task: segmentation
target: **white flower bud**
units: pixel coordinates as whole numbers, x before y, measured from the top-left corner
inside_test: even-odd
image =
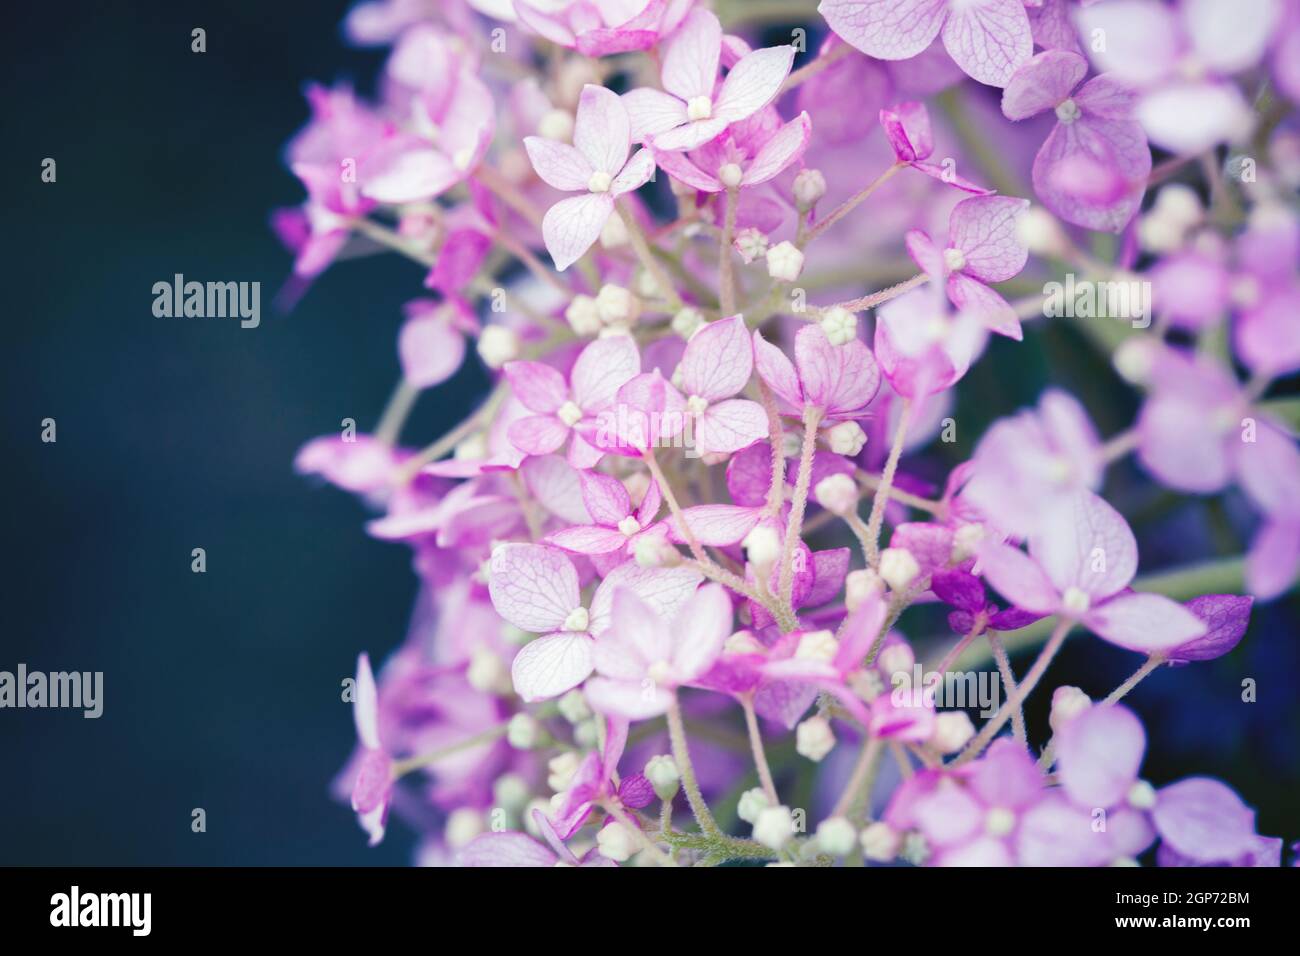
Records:
[[[862,450],[867,441],[867,436],[859,424],[853,421],[841,422],[826,430],[824,434],[831,451],[836,454],[851,457],[858,455]]]
[[[600,234],[600,243],[603,249],[616,249],[628,245],[630,240],[626,225],[621,217],[617,215],[612,215],[607,220]]]
[[[827,186],[824,176],[818,169],[804,169],[795,178],[793,185],[793,194],[797,208],[801,211],[807,211],[826,194]]]
[[[750,263],[761,256],[765,256],[769,246],[769,241],[767,236],[756,228],[752,227],[747,227],[738,232],[734,241],[734,246],[746,264]]]
[[[1182,243],[1184,233],[1183,229],[1156,213],[1149,213],[1140,219],[1138,225],[1138,236],[1140,245],[1144,250],[1158,254],[1176,251]]]
[[[552,758],[548,761],[548,775],[547,782],[549,787],[558,794],[563,793],[570,785],[582,759],[578,753],[573,751],[567,751]]]
[[[950,754],[959,752],[975,735],[975,729],[968,715],[963,711],[943,711],[936,715],[933,733],[930,742],[940,754]]]
[[[493,650],[484,646],[479,646],[472,652],[466,674],[466,678],[471,687],[481,692],[502,695],[512,693],[512,683],[508,669],[503,659]]]
[[[815,499],[822,507],[836,515],[843,517],[856,512],[859,500],[859,490],[855,481],[848,474],[838,473],[829,476],[818,482],[814,489]]]
[[[632,325],[640,315],[641,307],[639,299],[628,289],[614,284],[605,284],[600,290],[595,301],[601,321],[607,324]]]
[[[1016,236],[1031,254],[1039,256],[1056,256],[1065,248],[1064,234],[1056,217],[1041,206],[1031,206],[1020,214],[1016,220]]]
[[[985,832],[992,837],[1001,838],[1010,834],[1016,826],[1016,816],[1011,810],[999,807],[990,808],[985,817]]]
[[[488,325],[480,333],[477,345],[478,354],[488,368],[495,370],[500,369],[505,363],[519,357],[519,341],[515,331],[500,325]]]
[[[798,659],[832,661],[839,649],[839,644],[831,630],[818,630],[802,634],[794,656]]]
[[[879,575],[874,569],[867,568],[850,571],[845,579],[846,591],[846,606],[850,613],[854,611],[869,599],[884,594],[884,584]]]
[[[667,755],[656,755],[647,762],[644,769],[644,775],[651,784],[660,800],[666,801],[671,799],[678,792],[680,778],[677,766],[673,758]]]
[[[507,773],[498,778],[493,785],[493,798],[498,805],[509,810],[515,810],[523,808],[530,799],[530,787],[523,777],[514,773]]]
[[[529,750],[536,746],[540,738],[541,728],[537,721],[528,713],[522,712],[514,715],[508,723],[507,732],[507,739],[511,746],[520,750]]]
[[[1136,780],[1127,795],[1128,803],[1137,810],[1148,810],[1153,809],[1157,801],[1157,793],[1153,786],[1146,780]]]
[[[764,791],[760,788],[753,788],[742,793],[738,803],[737,812],[740,819],[752,825],[756,823],[760,813],[771,805]]]
[[[743,178],[743,170],[738,164],[728,162],[719,167],[718,172],[718,179],[723,185],[729,189],[733,189],[740,186]]]
[[[576,724],[573,731],[575,743],[582,748],[591,749],[597,748],[600,743],[600,734],[597,719],[590,718]]]
[[[1114,352],[1112,362],[1117,372],[1128,382],[1135,385],[1143,385],[1149,380],[1159,348],[1158,344],[1144,337],[1133,336],[1125,340]]]
[[[776,530],[767,525],[758,525],[749,532],[742,542],[748,562],[761,573],[772,567],[781,556],[781,542]]]
[[[571,724],[577,724],[591,717],[592,712],[583,693],[580,689],[573,689],[562,696],[557,703],[557,707],[561,715]]]
[[[891,675],[896,674],[908,674],[909,682],[915,661],[915,655],[911,647],[907,642],[900,640],[894,640],[884,645],[880,652],[877,664],[882,673]]]
[[[987,533],[983,525],[972,523],[960,525],[954,534],[951,560],[955,563],[961,563],[973,556]]]
[[[819,848],[824,852],[837,857],[844,856],[852,851],[858,840],[858,833],[849,820],[841,816],[835,816],[822,821],[818,826],[816,832],[816,841]]]
[[[1053,693],[1049,717],[1049,725],[1054,733],[1059,733],[1065,724],[1091,707],[1092,699],[1078,687],[1066,685],[1057,687]]]
[[[788,806],[768,806],[759,813],[753,828],[753,836],[755,840],[772,849],[779,850],[792,839],[794,825],[793,816]]]
[[[731,635],[724,641],[724,653],[736,655],[749,654],[762,654],[765,648],[750,631],[742,630]]]
[[[559,142],[570,142],[573,133],[575,120],[573,114],[561,109],[552,109],[545,114],[538,123],[537,133],[541,137]]]
[[[879,572],[881,577],[893,591],[902,591],[912,583],[920,572],[919,565],[911,552],[903,548],[886,548],[880,553]]]
[[[637,272],[635,279],[635,292],[641,299],[656,299],[662,297],[664,293],[660,289],[658,281],[649,271],[643,269]]]
[[[687,305],[675,314],[671,322],[671,329],[682,338],[688,340],[706,323],[701,310]]]
[[[824,717],[814,716],[801,722],[796,729],[796,752],[814,762],[820,762],[834,747],[836,740],[830,724]]]
[[[792,242],[784,241],[766,251],[766,258],[769,276],[777,280],[791,282],[798,278],[802,270],[804,262],[804,255]]]
[[[444,838],[449,848],[460,849],[486,830],[486,822],[481,812],[468,807],[454,809],[448,816],[444,829]]]
[[[594,336],[600,331],[601,325],[600,314],[594,298],[583,293],[575,296],[566,309],[565,314],[566,320],[576,335],[581,337]]]
[[[455,459],[463,461],[476,461],[487,457],[489,453],[489,448],[486,435],[481,432],[477,432],[457,444],[452,455]]]
[[[1153,209],[1156,214],[1170,224],[1184,231],[1200,223],[1205,214],[1199,198],[1192,188],[1181,183],[1171,183],[1160,190],[1156,197]]]
[[[833,306],[825,311],[819,320],[819,324],[832,345],[838,346],[846,344],[857,338],[857,326],[858,322],[856,314],[840,306]]]
[[[672,567],[681,563],[682,555],[662,534],[650,533],[638,537],[633,544],[633,556],[638,565],[645,568]]]
[[[883,822],[873,822],[861,832],[860,840],[866,859],[878,862],[890,862],[897,857],[901,844],[901,836],[887,824]]]
[[[618,862],[625,862],[638,850],[638,842],[633,834],[621,823],[617,821],[610,821],[597,833],[597,848],[600,855],[608,859]]]

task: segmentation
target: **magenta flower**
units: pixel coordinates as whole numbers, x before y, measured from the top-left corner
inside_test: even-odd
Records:
[[[1172,663],[1184,663],[1216,659],[1232,651],[1243,638],[1249,625],[1251,609],[1253,605],[1253,597],[1225,594],[1200,596],[1187,603],[1185,607],[1206,624],[1207,630],[1204,635],[1172,649],[1166,655]]]
[[[1005,197],[983,196],[964,200],[954,207],[950,216],[947,246],[940,250],[924,231],[914,230],[907,233],[906,242],[910,257],[935,283],[946,278],[946,292],[954,306],[977,316],[992,331],[1020,341],[1022,335],[1019,319],[1009,303],[986,284],[1011,279],[1023,269],[1028,257],[1028,250],[1017,237],[1016,219],[1029,205],[1027,200]]]
[[[933,154],[934,146],[929,114],[923,103],[907,101],[879,111],[879,120],[897,161],[920,171],[933,178],[954,186],[964,191],[980,195],[990,195],[994,190],[985,189],[974,184],[943,166],[925,161]]]
[[[383,840],[393,791],[392,759],[380,741],[378,694],[368,655],[362,652],[358,657],[353,714],[359,746],[363,749],[351,795],[351,805],[362,827],[369,835],[369,845],[374,846]]]
[[[560,839],[551,823],[540,810],[533,810],[533,820],[546,843],[541,843],[524,833],[516,831],[491,832],[480,834],[461,850],[457,858],[458,865],[469,867],[516,868],[569,866],[580,867],[616,867],[617,863],[601,855],[598,847],[592,847],[579,859]]]
[[[658,151],[693,150],[720,135],[728,126],[752,116],[776,98],[793,62],[795,47],[786,45],[761,49],[741,57],[715,92],[722,47],[722,29],[716,15],[696,7],[663,46],[662,84],[664,91],[641,87],[623,96],[630,117],[633,140],[651,145]]]
[[[989,86],[1005,86],[1016,69],[1029,60],[1033,49],[1029,20],[1021,0],[846,0],[822,0],[818,9],[835,33],[862,52],[882,60],[906,60],[921,54],[939,36],[952,59],[970,77]]]
[[[662,499],[657,482],[651,481],[639,506],[634,509],[627,489],[623,482],[598,472],[586,471],[579,473],[582,499],[592,523],[571,525],[549,535],[545,542],[571,552],[590,555],[630,554],[636,541],[656,518]]]
[[[675,378],[686,398],[685,408],[693,423],[695,445],[699,452],[728,453],[737,451],[766,436],[768,432],[767,416],[762,406],[753,401],[732,398],[747,385],[753,370],[753,348],[742,316],[736,315],[702,327],[690,340],[679,364]]]
[[[695,0],[577,0],[560,4],[514,0],[513,8],[519,22],[559,46],[576,50],[585,56],[598,57],[653,48],[661,37],[673,33]]]
[[[883,374],[895,392],[904,397],[916,399],[941,392],[961,379],[988,342],[988,331],[983,317],[974,310],[962,310],[955,315],[935,275],[927,287],[915,289],[884,304],[877,311],[874,351]]]
[[[732,604],[723,588],[715,583],[700,588],[668,619],[628,589],[613,594],[613,624],[595,645],[594,664],[598,675],[587,682],[585,693],[593,708],[600,713],[629,720],[643,720],[666,712],[678,687],[691,683],[708,671],[721,652],[725,640],[732,632]]]
[[[612,406],[620,389],[640,371],[640,357],[634,340],[630,336],[617,335],[594,341],[586,346],[575,361],[567,382],[564,375],[545,363],[527,361],[511,362],[504,365],[504,371],[521,403],[536,414],[517,421],[509,429],[510,441],[521,451],[530,455],[545,455],[557,451],[573,433],[568,459],[576,468],[590,468],[600,460],[603,451],[592,446],[574,428],[582,422],[593,419]]]
[[[504,544],[493,551],[489,568],[489,591],[493,605],[503,618],[526,632],[544,635],[526,645],[515,657],[511,670],[515,691],[526,701],[555,697],[583,682],[592,673],[595,640],[611,626],[613,594],[620,588],[627,588],[654,608],[670,617],[693,594],[702,576],[691,568],[642,568],[630,560],[611,571],[596,590],[589,609],[582,604],[577,570],[564,552],[537,544]]]
[[[855,338],[841,345],[833,345],[819,324],[810,323],[801,327],[795,337],[795,364],[779,349],[765,340],[759,330],[753,333],[754,360],[758,374],[775,394],[785,414],[801,416],[807,407],[820,409],[823,421],[859,418],[879,390],[880,373],[872,353],[861,340]]]
[[[1151,156],[1142,127],[1133,117],[1135,93],[1108,75],[1097,76],[1080,85],[1088,67],[1083,57],[1067,51],[1047,51],[1037,55],[1017,71],[1002,94],[1002,113],[1009,119],[1019,121],[1052,108],[1058,121],[1035,157],[1032,176],[1035,190],[1047,207],[1065,220],[1085,228],[1120,232],[1138,210],[1151,169]],[[1068,165],[1082,158],[1100,168],[1103,180],[1118,183],[1115,195],[1103,195],[1098,203],[1092,194],[1071,188]]]
[[[1053,509],[1029,537],[1029,556],[1005,543],[985,542],[978,551],[981,572],[991,586],[1021,609],[1043,615],[1055,615],[1079,622],[1109,642],[1143,653],[1169,650],[1206,634],[1206,625],[1183,606],[1162,595],[1126,592],[1137,568],[1137,544],[1125,519],[1105,501],[1088,491],[1080,491]]]
[[[566,788],[553,805],[554,815],[551,821],[560,839],[568,839],[587,821],[599,801],[613,799],[624,806],[634,809],[643,808],[655,798],[654,792],[643,774],[631,774],[616,782],[616,769],[626,746],[628,731],[628,720],[615,718],[608,721],[603,751],[599,754],[592,752],[587,755],[574,773]]]
[[[596,241],[613,211],[616,198],[635,190],[649,180],[655,168],[651,152],[641,149],[628,160],[631,138],[628,113],[618,95],[600,86],[587,85],[582,89],[575,121],[572,146],[538,136],[525,137],[524,144],[536,173],[547,184],[561,191],[586,193],[554,204],[543,219],[543,238],[558,271],[563,271],[580,258]]]
[[[720,136],[702,145],[689,154],[663,150],[655,141],[653,150],[656,163],[672,177],[689,186],[706,193],[720,193],[731,187],[744,189],[770,181],[799,159],[806,149],[811,131],[811,122],[806,112],[761,138],[757,135],[739,141],[733,136]]]

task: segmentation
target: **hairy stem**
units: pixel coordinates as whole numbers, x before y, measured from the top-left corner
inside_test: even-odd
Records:
[[[830,213],[826,218],[818,222],[807,234],[806,241],[810,243],[863,202],[902,168],[904,164],[896,163],[889,167],[873,181]]]
[[[807,502],[818,427],[823,413],[820,408],[810,406],[805,409],[803,417],[804,434],[793,499],[784,539],[777,591],[779,604],[783,610],[788,610],[793,620],[794,612],[792,601],[793,587],[793,560],[802,530],[802,524]]]
[[[734,314],[736,305],[736,294],[733,263],[733,244],[737,214],[737,188],[729,187],[725,194],[725,203],[724,226],[720,241],[719,258],[719,290],[721,316],[726,317]]]
[[[765,753],[764,746],[751,695],[746,695],[741,698],[742,706],[754,761],[763,790],[773,807],[780,804],[773,778]]]
[[[871,551],[869,561],[874,568],[879,562],[879,537],[883,521],[885,508],[898,466],[910,421],[912,409],[911,399],[903,399],[900,416],[888,458],[875,494],[868,524],[867,535]]]
[[[706,834],[714,837],[722,835],[701,793],[689,752],[679,703],[674,695],[667,712],[667,720],[674,759],[679,769],[683,786],[692,812],[701,829]]]
[[[641,263],[653,279],[661,295],[674,312],[680,310],[684,304],[666,271],[656,258],[644,233],[631,210],[624,199],[618,199],[616,207],[627,230],[632,245]]]

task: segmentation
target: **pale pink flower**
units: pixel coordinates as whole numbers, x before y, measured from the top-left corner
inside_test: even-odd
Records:
[[[358,658],[353,712],[358,741],[362,751],[351,795],[351,804],[363,829],[368,832],[370,845],[374,846],[383,840],[393,791],[393,760],[380,741],[378,692],[367,653],[361,653]]]
[[[592,471],[579,472],[582,500],[592,523],[574,524],[553,533],[545,539],[547,543],[571,552],[589,555],[630,554],[637,540],[655,519],[660,508],[662,497],[657,482],[651,481],[639,506],[634,508],[625,484],[614,477]]]
[[[652,48],[663,36],[673,33],[695,0],[575,0],[557,3],[553,0],[514,0],[513,9],[520,23],[559,46],[574,49],[588,57],[599,57]]]
[[[743,316],[737,315],[704,326],[689,341],[674,377],[686,398],[685,409],[693,421],[695,447],[700,452],[733,453],[766,436],[768,432],[767,416],[762,406],[753,401],[732,398],[748,384],[753,370],[753,350]]]
[[[950,167],[925,161],[933,154],[934,146],[932,130],[928,112],[923,103],[907,101],[879,110],[879,120],[897,160],[935,179],[965,191],[979,195],[989,195],[994,191],[977,186],[954,172]]]
[[[824,422],[861,417],[879,389],[880,373],[872,353],[862,341],[855,338],[841,345],[833,345],[819,324],[810,322],[800,328],[796,335],[794,364],[780,349],[766,341],[757,330],[753,335],[755,366],[759,375],[775,394],[783,413],[800,417],[806,408],[820,408]]]
[[[811,122],[806,112],[780,127],[756,145],[753,137],[739,141],[734,137],[718,137],[695,150],[690,154],[662,150],[655,142],[654,154],[657,164],[674,178],[702,192],[719,194],[729,187],[721,177],[740,177],[730,185],[742,189],[769,182],[801,157],[807,146],[811,130]]]
[[[739,58],[715,92],[722,47],[722,29],[716,15],[699,7],[693,10],[664,46],[661,79],[665,92],[649,88],[634,89],[622,97],[631,116],[633,140],[650,144],[659,151],[693,150],[721,134],[728,126],[752,116],[775,99],[791,67],[795,51],[790,45],[759,49]]]
[[[543,238],[558,271],[564,271],[594,244],[613,211],[615,199],[642,186],[654,172],[654,161],[649,150],[638,150],[629,161],[628,154],[632,140],[627,109],[617,94],[600,86],[586,85],[581,94],[575,120],[572,145],[536,136],[525,137],[524,144],[536,173],[549,185],[564,192],[586,192],[582,195],[562,200],[548,209],[543,221]]]

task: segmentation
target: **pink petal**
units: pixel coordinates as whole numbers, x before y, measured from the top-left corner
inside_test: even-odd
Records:
[[[611,627],[601,638],[597,645],[611,646],[620,644],[635,650],[643,665],[640,673],[632,676],[645,677],[647,668],[654,663],[669,660],[672,652],[673,638],[667,620],[628,587],[613,588]],[[601,671],[609,676],[623,676],[619,674]],[[690,607],[690,598],[681,607]]]
[[[493,551],[489,565],[489,592],[494,607],[503,618],[525,631],[540,633],[560,629],[569,614],[580,606],[579,583],[577,572],[569,558],[561,551],[540,545],[524,544],[503,544]]]
[[[630,134],[633,142],[645,142],[648,137],[659,135],[687,123],[688,119],[685,104],[679,99],[661,91],[649,88],[638,88],[622,95],[630,120]]]
[[[1029,205],[1028,200],[997,196],[966,199],[955,206],[949,219],[949,244],[962,251],[965,259],[964,272],[986,282],[999,282],[1012,278],[1023,269],[1028,257],[1028,250],[1017,237],[1017,218]]]
[[[880,373],[873,356],[864,343],[857,339],[838,346],[832,345],[820,325],[811,323],[801,327],[796,336],[795,352],[805,403],[822,407],[830,415],[852,413],[867,405],[879,389]]]
[[[1118,79],[1140,87],[1156,82],[1174,68],[1176,60],[1182,53],[1182,31],[1172,8],[1143,0],[1109,0],[1105,3],[1085,6],[1077,10],[1075,20],[1081,37],[1104,36],[1106,42],[1097,49],[1089,49],[1090,58],[1099,71],[1115,73]]]
[[[1254,601],[1253,597],[1224,594],[1202,596],[1194,599],[1185,605],[1196,617],[1205,623],[1207,630],[1203,636],[1178,646],[1168,653],[1169,660],[1176,662],[1204,661],[1219,658],[1234,649],[1244,636],[1249,625],[1251,611]]]
[[[928,113],[923,103],[909,101],[898,104],[888,109],[882,109],[878,117],[897,159],[901,162],[911,162],[928,158],[934,150],[932,131]]]
[[[594,170],[593,166],[582,153],[573,146],[538,136],[529,136],[524,139],[525,148],[534,169],[542,180],[552,187],[566,192],[585,191]]]
[[[1087,73],[1087,62],[1078,54],[1053,49],[1036,55],[1017,70],[1005,87],[1001,102],[1002,113],[1009,119],[1018,121],[1054,108],[1068,98]]]
[[[998,87],[1005,86],[1018,68],[1028,62],[1032,54],[1033,44],[1029,21],[1022,0],[981,0],[977,3],[953,4],[942,30],[943,45],[963,72],[979,82]]]
[[[729,72],[719,92],[714,106],[713,115],[731,122],[742,120],[757,112],[775,99],[792,66],[795,50],[791,44],[757,50],[743,57]]]
[[[581,683],[593,672],[593,641],[587,633],[557,633],[536,639],[523,647],[515,656],[511,671],[513,687],[524,701],[529,702],[557,697]]]
[[[544,539],[546,543],[571,552],[590,555],[607,554],[618,551],[626,546],[628,539],[619,530],[599,525],[575,525],[550,534]]]
[[[519,468],[529,493],[548,511],[568,523],[585,525],[593,522],[583,502],[578,472],[561,457],[556,455],[528,457]]]
[[[378,693],[368,654],[363,653],[358,656],[353,715],[358,739],[362,746],[370,750],[380,750],[382,746],[380,741],[378,719]]]
[[[549,455],[561,447],[571,431],[556,417],[547,415],[524,418],[512,423],[508,430],[509,441],[520,451],[527,455]]]
[[[1252,541],[1248,555],[1245,575],[1247,587],[1260,600],[1272,600],[1289,590],[1295,582],[1300,564],[1300,522],[1279,522],[1265,522]]]
[[[768,436],[769,426],[766,411],[757,402],[741,399],[733,399],[714,404],[695,420],[695,439],[697,448],[703,452],[730,453],[740,450]]]
[[[872,132],[876,123],[874,112],[887,104],[893,94],[891,75],[882,62],[864,56],[850,55],[804,82],[798,89],[797,109],[810,112],[820,140],[836,146],[860,141]],[[832,34],[822,46],[821,55],[825,55],[841,45],[841,41]],[[842,109],[844,103],[855,103],[855,109]]]
[[[1018,607],[1040,614],[1055,613],[1060,605],[1060,595],[1037,563],[1018,549],[1000,543],[988,542],[979,549],[980,572],[991,587]]]
[[[1165,843],[1184,856],[1206,863],[1232,860],[1250,851],[1255,843],[1255,814],[1230,787],[1217,780],[1194,776],[1160,789],[1151,817]]]
[[[1109,642],[1128,649],[1145,653],[1169,650],[1205,634],[1207,629],[1205,623],[1180,604],[1162,595],[1143,593],[1133,593],[1118,596],[1095,607],[1084,616],[1083,621],[1092,631]]]
[[[1243,428],[1239,425],[1229,434],[1237,479],[1242,488],[1256,505],[1269,515],[1300,520],[1300,451],[1294,438],[1261,416],[1255,418],[1254,442],[1245,441]]]
[[[684,509],[682,513],[686,523],[701,545],[714,546],[727,546],[739,543],[759,521],[761,509],[732,505],[716,504],[696,506]],[[686,543],[677,518],[668,518],[671,539],[678,543]]]
[[[1146,735],[1139,719],[1127,707],[1100,705],[1089,708],[1069,721],[1061,728],[1058,738],[1058,773],[1065,790],[1076,803],[1085,808],[1109,808],[1124,802],[1137,777],[1146,746]]]
[[[760,378],[781,398],[789,405],[799,409],[803,403],[802,389],[794,366],[782,350],[767,342],[757,329],[753,334],[754,360]]]
[[[514,0],[514,10],[520,22],[543,37],[562,47],[573,48],[576,44],[576,35],[561,18],[539,9],[524,0]]]
[[[1176,154],[1191,155],[1204,151],[1221,142],[1234,141],[1250,131],[1253,119],[1251,108],[1236,86],[1225,82],[1176,83],[1145,94],[1138,105],[1136,117],[1144,128],[1151,142]]]
[[[1140,462],[1161,481],[1171,487],[1194,492],[1211,493],[1224,487],[1231,478],[1231,462],[1223,434],[1204,425],[1217,410],[1213,404],[1193,401],[1182,395],[1157,393],[1142,406],[1137,423],[1140,441],[1138,455]]]
[[[595,243],[613,210],[613,198],[607,193],[590,193],[562,200],[548,210],[543,219],[543,238],[558,271],[563,271],[579,259]]]
[[[692,9],[680,27],[664,45],[661,77],[664,89],[684,101],[701,96],[711,97],[717,77],[722,36],[722,29],[718,18],[710,11],[697,7]]]
[[[604,172],[612,177],[619,173],[626,162],[631,141],[630,122],[626,108],[617,93],[602,87],[589,84],[583,87],[576,113],[573,137],[574,145],[595,170]]]
[[[689,341],[678,368],[682,391],[688,396],[698,396],[710,402],[735,395],[748,383],[753,367],[753,351],[743,318],[739,314],[709,324],[700,329]]]
[[[646,143],[657,151],[686,151],[695,149],[714,139],[724,131],[729,124],[729,120],[716,116],[710,119],[690,122],[660,134],[648,136]]]
[[[554,414],[568,399],[568,387],[563,375],[550,365],[531,361],[514,361],[505,363],[503,370],[515,395],[529,410],[541,414]]]
[[[725,641],[732,632],[733,612],[731,601],[721,584],[711,583],[701,587],[679,611],[673,625],[673,647],[671,660],[677,679],[683,682],[692,681],[706,672],[721,653]]]
[[[910,230],[905,235],[905,246],[911,258],[925,273],[933,278],[943,276],[946,271],[941,252],[928,234],[919,230]]]
[[[394,141],[367,161],[361,189],[363,195],[379,202],[397,204],[426,200],[440,194],[464,178],[465,173],[427,142],[414,137]]]
[[[1257,65],[1274,37],[1274,31],[1282,9],[1277,0],[1237,0],[1229,5],[1213,0],[1188,0],[1181,7],[1186,28],[1199,61],[1210,70],[1225,75],[1237,73]]]
[[[1034,188],[1046,206],[1066,221],[1092,229],[1119,232],[1126,226],[1138,209],[1151,168],[1150,151],[1141,126],[1134,121],[1080,119],[1071,124],[1058,124],[1048,136],[1035,158],[1033,169]]]
[[[634,561],[630,560],[613,569],[598,586],[590,607],[590,632],[598,636],[613,624],[613,596],[619,588],[628,588],[665,620],[671,620],[681,606],[694,592],[703,578],[698,572],[687,566],[671,568],[642,568]]]
[[[579,475],[584,503],[594,523],[613,527],[631,513],[631,502],[627,489],[621,481],[611,476],[595,472],[584,472]]]
[[[585,689],[586,698],[595,712],[609,716],[617,716],[630,720],[643,720],[666,713],[671,705],[674,696],[669,689],[648,681],[624,681],[596,677],[587,682]]]
[[[811,131],[811,120],[805,111],[780,128],[760,149],[745,171],[742,181],[742,186],[752,186],[769,181],[799,159],[807,147]]]
[[[1022,340],[1023,334],[1017,313],[1002,296],[985,284],[963,273],[954,273],[948,277],[947,292],[954,305],[977,316],[989,330],[1017,341]]]
[[[635,341],[629,336],[612,336],[594,341],[585,347],[575,363],[571,373],[574,400],[584,412],[589,414],[605,408],[613,402],[619,390],[640,372],[640,357]]]
[[[554,867],[558,859],[555,853],[524,833],[507,831],[480,834],[461,850],[457,858],[459,865],[467,867]]]
[[[1096,602],[1125,588],[1133,578],[1137,565],[1137,544],[1128,523],[1112,506],[1090,491],[1080,490],[1071,498],[1064,499],[1048,513],[1037,533],[1030,536],[1029,549],[1060,593],[1071,587],[1078,587]]]
[[[465,337],[440,315],[433,313],[413,315],[403,325],[399,333],[398,348],[404,378],[416,388],[427,388],[447,380],[459,369],[465,354]]]
[[[701,169],[682,152],[655,151],[654,157],[659,166],[675,179],[698,190],[711,193],[722,192],[725,188],[717,178]]]
[[[610,189],[610,194],[615,197],[634,191],[651,179],[655,170],[655,160],[653,152],[648,149],[641,149],[629,160],[622,170],[612,181]]]
[[[948,0],[822,0],[817,9],[837,35],[864,53],[884,60],[906,60],[923,52],[938,34],[948,12]]]

